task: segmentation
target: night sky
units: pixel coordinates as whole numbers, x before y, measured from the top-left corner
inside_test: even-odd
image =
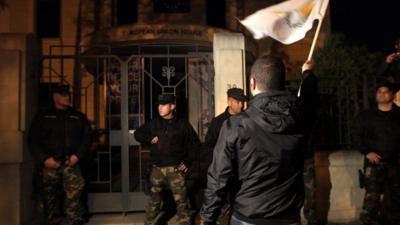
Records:
[[[366,46],[372,51],[382,52],[384,55],[395,51],[394,47],[394,43],[397,38],[400,37],[400,0],[373,0],[369,1],[365,0],[330,0],[332,31],[343,33],[352,43]]]

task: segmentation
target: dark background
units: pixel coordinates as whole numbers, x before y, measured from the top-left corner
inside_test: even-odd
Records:
[[[348,39],[355,44],[367,46],[369,50],[374,51],[381,52],[385,55],[396,50],[394,48],[394,43],[397,38],[400,37],[400,1],[396,0],[375,0],[371,1],[361,0],[330,0],[332,31],[335,32],[339,32],[345,34]]]

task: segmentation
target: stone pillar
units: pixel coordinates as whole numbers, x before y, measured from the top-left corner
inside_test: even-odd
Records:
[[[226,93],[229,88],[235,87],[242,88],[246,91],[245,55],[245,44],[244,35],[237,33],[214,33],[213,49],[214,65],[215,72],[214,83],[215,105],[215,115],[222,113],[225,109],[227,105],[227,97]]]
[[[205,137],[207,130],[207,124],[209,124],[214,115],[214,104],[213,99],[214,83],[214,75],[212,69],[212,58],[205,55],[201,57],[194,55],[188,59],[188,75],[187,79],[188,87],[188,101],[189,121],[197,133],[201,141],[203,141]]]
[[[34,100],[36,99],[38,77],[36,72],[39,58],[37,51],[37,46],[32,35],[22,34],[0,34],[0,45],[0,116],[0,187],[1,191],[0,196],[0,224],[15,225],[25,224],[32,219],[34,208],[31,200],[32,184],[32,172],[33,164],[26,147],[25,137],[28,125],[34,113],[36,104]]]
[[[331,180],[332,188],[330,192],[330,208],[328,216],[328,221],[335,223],[345,223],[357,221],[362,207],[362,201],[364,196],[365,190],[359,187],[358,170],[363,168],[363,156],[359,153],[355,151],[340,151],[332,153],[329,157],[330,161],[330,166],[329,171],[331,175]]]
[[[358,170],[363,168],[363,155],[354,150],[343,150],[345,151],[326,152],[316,152],[315,157],[315,162],[317,189],[317,213],[319,218],[323,223],[325,222],[337,224],[348,223],[358,221],[359,216],[362,206],[362,201],[364,196],[365,190],[359,187]]]

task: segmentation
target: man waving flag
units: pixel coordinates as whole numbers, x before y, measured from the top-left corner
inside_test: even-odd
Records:
[[[255,39],[260,39],[269,36],[285,44],[291,44],[304,38],[307,31],[311,29],[314,20],[319,20],[320,24],[326,12],[329,0],[289,0],[260,10],[240,21],[253,35]]]

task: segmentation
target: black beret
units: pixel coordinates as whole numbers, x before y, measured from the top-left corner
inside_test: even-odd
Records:
[[[52,93],[56,93],[58,94],[65,95],[70,94],[69,86],[67,85],[61,85],[57,86],[52,89]]]
[[[174,95],[170,94],[166,94],[162,95],[159,95],[158,97],[157,104],[175,104],[176,99]]]
[[[228,89],[227,93],[228,97],[231,97],[239,101],[246,101],[247,99],[247,98],[244,94],[244,93],[243,89],[237,88],[231,88],[229,89]]]

